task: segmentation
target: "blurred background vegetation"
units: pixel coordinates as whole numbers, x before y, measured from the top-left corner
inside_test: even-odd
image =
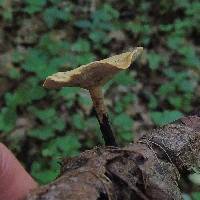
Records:
[[[145,129],[168,123],[195,109],[200,103],[200,88],[199,84],[200,66],[200,28],[200,2],[196,0],[162,0],[158,1],[138,0],[100,0],[0,0],[0,130],[0,140],[7,145],[16,155],[38,182],[42,184],[47,183],[56,177],[59,172],[59,162],[61,157],[78,155],[82,151],[103,143],[94,114],[91,101],[87,92],[76,88],[64,88],[60,90],[46,90],[42,86],[45,77],[59,71],[69,70],[86,63],[120,53],[136,46],[142,46],[146,49],[142,57],[129,70],[119,74],[104,88],[108,108],[116,135],[122,145],[132,141],[137,134]],[[188,187],[183,184],[185,191],[185,199],[200,199],[200,193],[196,192],[198,185]],[[198,175],[191,175],[188,180],[200,185],[200,179]]]

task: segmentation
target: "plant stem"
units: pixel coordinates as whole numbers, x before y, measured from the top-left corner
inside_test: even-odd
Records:
[[[102,133],[105,143],[106,146],[118,146],[115,139],[111,126],[109,122],[109,120],[108,116],[104,102],[104,96],[101,88],[100,87],[96,87],[94,88],[90,88],[89,90],[93,103],[96,113],[97,118],[100,126],[100,129]]]

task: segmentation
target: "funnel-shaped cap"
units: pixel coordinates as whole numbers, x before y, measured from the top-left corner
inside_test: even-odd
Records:
[[[44,83],[44,87],[49,88],[58,88],[66,86],[71,87],[79,87],[83,88],[88,89],[99,86],[104,84],[108,81],[118,72],[122,70],[127,69],[130,65],[141,53],[143,49],[142,47],[137,47],[132,51],[113,56],[99,61],[92,62],[86,65],[83,65],[73,70],[65,72],[60,72],[56,73],[51,76],[47,77],[47,78]]]

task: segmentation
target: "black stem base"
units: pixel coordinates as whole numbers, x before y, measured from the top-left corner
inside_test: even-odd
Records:
[[[100,129],[102,133],[104,141],[106,146],[118,146],[115,139],[111,126],[109,122],[108,116],[107,115],[103,115],[102,121],[100,121],[97,115],[98,114],[96,114],[100,127]]]

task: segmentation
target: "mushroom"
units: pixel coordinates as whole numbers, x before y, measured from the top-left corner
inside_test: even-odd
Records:
[[[143,49],[142,47],[138,47],[131,51],[114,56],[98,61],[92,62],[86,65],[83,65],[75,69],[65,72],[59,72],[47,77],[43,85],[44,87],[49,88],[58,88],[66,86],[69,87],[80,87],[88,90],[91,96],[96,113],[98,121],[100,125],[101,132],[102,132],[105,143],[105,145],[110,146],[117,146],[117,144],[109,122],[108,116],[104,102],[104,96],[102,90],[102,86],[108,81],[116,74],[122,70],[124,70],[128,68],[132,62],[136,60],[136,59],[141,53]]]

